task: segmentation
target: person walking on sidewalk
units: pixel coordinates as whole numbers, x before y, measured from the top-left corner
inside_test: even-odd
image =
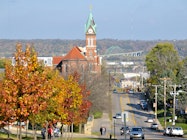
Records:
[[[100,134],[103,135],[103,129],[104,128],[100,127]]]
[[[102,130],[104,136],[106,133],[106,127],[103,127]]]

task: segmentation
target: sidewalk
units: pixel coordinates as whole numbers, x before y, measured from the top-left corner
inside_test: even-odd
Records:
[[[109,114],[107,113],[103,113],[102,117],[98,119],[94,119],[94,123],[92,129],[92,133],[97,134],[98,134],[99,137],[104,138],[110,138],[110,135],[112,131],[111,127],[112,129],[112,123],[109,117]],[[106,134],[101,136],[100,133],[100,127],[105,127],[106,129]]]

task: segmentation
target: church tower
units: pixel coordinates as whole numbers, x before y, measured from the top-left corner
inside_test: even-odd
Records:
[[[86,58],[89,62],[89,68],[92,72],[97,73],[101,73],[101,63],[102,65],[101,60],[102,58],[98,56],[97,52],[96,39],[96,25],[92,15],[92,14],[91,10],[89,16],[85,25],[85,35],[86,39],[85,56]]]
[[[95,56],[97,56],[96,43],[96,25],[93,18],[91,11],[90,12],[89,17],[88,17],[86,25],[85,23],[85,28],[86,44],[86,56],[87,60],[91,61],[95,61],[94,58],[95,60]]]

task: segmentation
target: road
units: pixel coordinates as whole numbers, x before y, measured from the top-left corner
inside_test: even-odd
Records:
[[[140,126],[144,128],[145,135],[145,139],[155,140],[157,139],[170,140],[174,139],[176,140],[185,139],[187,138],[175,137],[163,136],[163,134],[162,132],[150,129],[151,123],[148,123],[147,120],[148,117],[154,117],[154,113],[149,107],[148,111],[146,111],[142,110],[140,105],[139,104],[140,100],[143,99],[144,96],[140,93],[129,94],[127,93],[113,93],[112,96],[112,113],[114,117],[116,113],[121,112],[125,112],[126,114],[126,125],[130,127],[135,126]],[[115,138],[119,140],[129,139],[129,135],[123,136],[120,135],[120,129],[123,125],[124,127],[124,122],[122,122],[122,119],[117,119],[113,118],[113,133],[112,131],[114,138]]]

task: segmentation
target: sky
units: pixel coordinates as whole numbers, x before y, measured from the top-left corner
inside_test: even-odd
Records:
[[[187,0],[0,0],[0,39],[85,39],[85,32],[84,30],[86,22],[91,10],[97,27],[97,39],[107,39],[130,40],[180,40],[187,39]]]

